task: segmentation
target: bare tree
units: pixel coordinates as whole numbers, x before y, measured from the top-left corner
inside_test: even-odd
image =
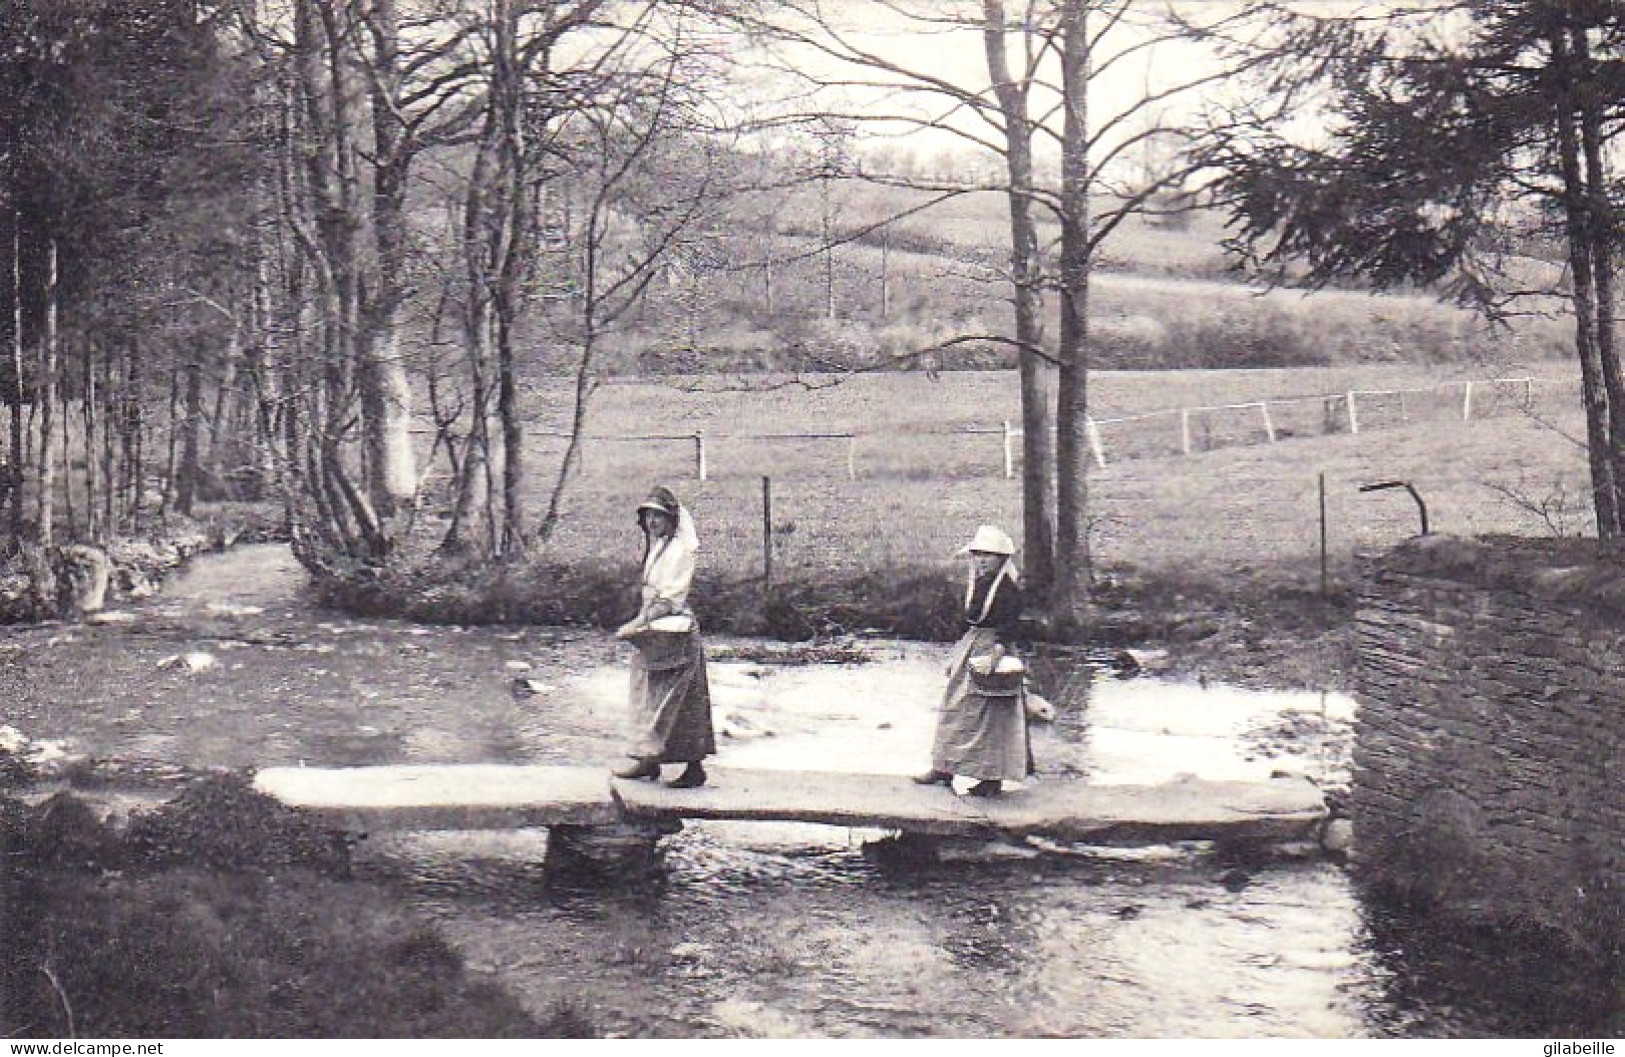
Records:
[[[1010,223],[1010,275],[1022,399],[1023,441],[1024,556],[1035,595],[1047,601],[1055,582],[1055,544],[1051,513],[1051,481],[1055,463],[1047,373],[1043,362],[1044,328],[1042,291],[1043,261],[1033,214],[1036,186],[1033,156],[1033,127],[1029,114],[1030,80],[1038,60],[1036,39],[1026,36],[1020,80],[1012,74],[1008,54],[1011,31],[1002,0],[984,0],[982,29],[988,70],[998,104],[1005,145],[1004,157],[1008,178],[1006,193]]]
[[[1033,591],[1058,626],[1075,623],[1088,605],[1090,558],[1087,535],[1088,278],[1106,241],[1128,217],[1160,208],[1158,197],[1183,186],[1197,170],[1193,157],[1149,173],[1139,183],[1125,177],[1126,161],[1148,141],[1189,140],[1191,134],[1168,121],[1169,103],[1233,73],[1195,65],[1167,84],[1148,88],[1112,112],[1089,108],[1094,85],[1103,78],[1123,76],[1158,46],[1188,39],[1189,29],[1164,11],[1123,0],[1029,0],[1013,13],[1002,0],[934,3],[886,0],[840,5],[813,0],[787,0],[761,15],[753,28],[777,46],[779,67],[809,85],[819,113],[834,113],[879,134],[903,129],[956,137],[969,151],[998,158],[1003,171],[997,179],[921,178],[888,171],[863,174],[877,183],[927,193],[934,202],[990,190],[1005,195],[1010,211],[1010,268],[1015,333],[1002,338],[1019,350],[1022,378],[1024,549]],[[986,60],[986,79],[947,76],[939,65],[920,61],[933,37],[950,40],[980,33]],[[1054,343],[1044,333],[1043,290],[1058,293],[1061,327]],[[1059,367],[1053,407],[1057,444],[1052,446],[1046,363]],[[1059,156],[1057,178],[1041,178],[1039,156]],[[1040,215],[1059,229],[1058,239],[1045,241]],[[884,46],[885,38],[910,41],[908,53]]]
[[[468,285],[464,331],[473,383],[474,461],[464,472],[489,473],[491,451],[484,421],[489,406],[494,349],[494,387],[502,440],[501,530],[496,553],[507,555],[523,553],[528,540],[522,493],[525,480],[524,433],[518,399],[517,332],[528,312],[537,242],[536,203],[540,186],[560,174],[563,126],[576,108],[590,101],[592,88],[580,83],[583,70],[556,69],[555,58],[561,39],[590,27],[605,5],[601,0],[582,0],[578,3],[527,3],[516,0],[491,0],[483,33],[485,78],[481,127],[464,199],[463,242]],[[461,525],[475,490],[465,482],[450,542],[460,546]]]
[[[715,55],[690,25],[709,16],[706,4],[491,0],[466,40],[471,69],[469,98],[478,118],[455,224],[462,274],[460,311],[468,385],[468,435],[457,460],[453,519],[442,547],[449,551],[483,550],[507,560],[549,537],[561,513],[563,496],[576,467],[604,335],[644,301],[651,284],[679,254],[714,196],[707,143],[724,134],[699,88],[707,73],[715,73]],[[527,347],[539,345],[573,359],[568,440],[541,518],[529,518],[524,497],[531,478],[521,395]]]
[[[337,519],[335,536],[363,543],[368,557],[379,560],[391,549],[389,521],[416,497],[417,477],[410,431],[412,391],[399,333],[399,314],[409,295],[410,236],[408,206],[413,164],[429,147],[454,142],[477,117],[465,91],[473,72],[458,51],[469,33],[445,4],[423,3],[404,13],[396,0],[294,0],[290,27],[255,22],[251,31],[271,67],[285,69],[287,156],[296,168],[283,183],[283,220],[303,258],[320,308],[313,320],[324,363],[319,411],[313,404],[312,497],[328,518]]]
[[[588,197],[577,228],[543,279],[552,285],[550,324],[553,334],[574,350],[575,362],[568,440],[536,535],[545,541],[557,526],[567,485],[578,462],[604,339],[641,302],[666,265],[704,231],[704,223],[728,191],[717,156],[732,142],[733,130],[717,113],[705,89],[707,72],[714,75],[720,61],[714,50],[685,31],[684,17],[707,18],[711,10],[698,6],[693,12],[667,10],[658,33],[649,32],[650,22],[633,23],[643,40],[627,56],[601,87],[611,89],[600,106],[587,106],[576,113],[574,137],[579,146],[577,177]]]

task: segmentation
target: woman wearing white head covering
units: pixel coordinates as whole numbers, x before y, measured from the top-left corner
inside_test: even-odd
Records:
[[[1002,791],[1002,781],[1025,779],[1030,765],[1021,674],[1010,653],[1022,611],[1021,587],[1013,559],[1014,545],[1009,536],[995,526],[983,525],[961,553],[969,555],[964,613],[967,629],[950,655],[949,678],[934,738],[931,770],[913,779],[920,784],[950,784],[956,774],[977,779],[968,794],[989,797]]]
[[[659,780],[661,763],[686,763],[681,775],[667,784],[677,789],[703,786],[707,777],[701,761],[716,751],[705,659],[696,621],[688,605],[688,596],[697,561],[698,539],[692,518],[668,488],[656,487],[636,511],[644,537],[640,612],[616,634],[638,647],[632,659],[630,697],[632,743],[627,752],[634,762],[613,772],[618,778]]]

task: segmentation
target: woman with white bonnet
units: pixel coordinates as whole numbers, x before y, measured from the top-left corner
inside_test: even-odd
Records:
[[[935,732],[930,772],[914,777],[916,783],[950,785],[956,775],[976,779],[966,792],[977,797],[999,795],[1004,780],[1021,780],[1027,776],[1029,759],[1023,691],[1024,669],[1011,652],[1022,610],[1021,588],[1013,559],[1015,547],[1010,537],[996,526],[980,525],[972,541],[958,552],[969,556],[964,607],[965,632],[951,654],[948,683]]]
[[[664,763],[686,763],[683,773],[666,784],[676,789],[704,786],[707,776],[701,761],[716,751],[704,652],[688,596],[697,561],[699,539],[691,516],[669,489],[657,486],[636,510],[644,538],[640,611],[615,633],[637,648],[632,660],[630,693],[631,743],[627,752],[633,762],[613,771],[617,778],[659,781]]]

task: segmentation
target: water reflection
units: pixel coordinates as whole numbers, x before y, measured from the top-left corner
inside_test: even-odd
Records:
[[[1371,1032],[1385,1035],[1555,1037],[1618,1036],[1625,1007],[1625,995],[1602,967],[1578,958],[1544,938],[1518,930],[1465,928],[1443,923],[1404,907],[1372,902],[1361,908],[1366,931],[1362,944],[1369,953],[1380,994],[1365,1006]]]
[[[954,908],[950,932],[941,941],[942,950],[954,968],[976,971],[1012,971],[1021,965],[1018,937],[1007,934],[1006,924],[1009,914],[1002,912],[998,900],[980,900],[971,906]]]
[[[1055,736],[1064,741],[1081,744],[1087,741],[1087,726],[1094,686],[1107,672],[1106,658],[1079,651],[1054,647],[1038,646],[1031,651],[1029,666],[1037,690],[1055,706],[1055,717],[1052,726]]]
[[[1364,1003],[1381,1000],[1356,902],[1339,869],[1322,863],[1271,869],[1238,892],[1224,886],[1221,867],[1198,854],[1160,863],[1051,859],[1013,863],[952,862],[906,871],[879,866],[836,831],[799,852],[736,845],[728,829],[695,824],[668,842],[666,882],[660,887],[614,892],[551,893],[526,860],[541,849],[510,838],[498,849],[480,849],[485,835],[416,835],[373,844],[362,873],[397,890],[439,920],[477,964],[488,967],[539,1009],[574,988],[609,1030],[637,1034],[1080,1036],[1346,1036],[1381,1029],[1366,1017]]]

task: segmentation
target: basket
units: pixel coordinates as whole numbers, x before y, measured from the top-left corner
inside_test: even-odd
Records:
[[[652,670],[666,670],[681,667],[688,662],[692,654],[693,631],[689,630],[679,631],[666,631],[647,628],[629,636],[628,640],[639,652],[646,667]]]
[[[968,670],[972,689],[977,694],[988,697],[1014,697],[1020,694],[1025,681],[1026,667],[1019,659],[1007,656],[1000,658],[995,664],[992,658],[983,656],[970,659]]]

